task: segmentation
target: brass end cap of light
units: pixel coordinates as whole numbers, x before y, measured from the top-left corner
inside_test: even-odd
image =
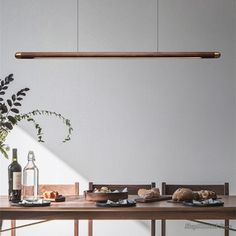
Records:
[[[20,57],[21,59],[21,53],[20,52],[16,52],[15,54],[15,58],[19,59]]]
[[[216,58],[220,58],[221,57],[221,53],[219,52],[214,52],[214,57]]]

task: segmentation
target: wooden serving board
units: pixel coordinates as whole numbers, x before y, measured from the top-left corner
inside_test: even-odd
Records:
[[[163,196],[165,195],[161,196],[158,198],[152,198],[148,199],[140,198],[134,199],[137,201],[135,202],[144,203],[154,202],[161,201],[169,200],[173,197],[169,196]]]
[[[42,199],[47,200],[53,202],[64,202],[65,200],[65,196],[60,195],[56,198],[44,198]]]

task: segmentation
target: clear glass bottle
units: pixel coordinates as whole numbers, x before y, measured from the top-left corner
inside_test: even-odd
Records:
[[[38,190],[39,172],[37,167],[35,164],[35,156],[33,151],[29,151],[28,156],[28,162],[23,171],[23,199],[26,200],[37,200],[38,198]]]

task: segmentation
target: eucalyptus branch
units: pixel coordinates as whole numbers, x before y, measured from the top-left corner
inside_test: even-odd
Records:
[[[44,140],[42,138],[43,133],[42,132],[42,128],[40,126],[33,118],[26,114],[22,115],[16,115],[15,118],[17,121],[27,120],[28,122],[32,122],[34,126],[37,131],[38,142],[44,142]]]
[[[58,113],[46,110],[38,110],[38,109],[24,114],[20,114],[15,116],[16,120],[19,121],[26,119],[27,121],[31,121],[35,124],[35,128],[38,130],[38,134],[37,135],[40,142],[44,142],[42,139],[42,129],[35,121],[32,117],[32,116],[45,115],[49,115],[54,116],[60,119],[66,125],[68,129],[68,133],[63,142],[66,142],[70,140],[73,129],[71,125],[70,120],[65,118],[65,117]]]

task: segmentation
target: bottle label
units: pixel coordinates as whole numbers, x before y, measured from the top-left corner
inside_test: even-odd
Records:
[[[13,172],[13,190],[21,190],[21,172]]]

